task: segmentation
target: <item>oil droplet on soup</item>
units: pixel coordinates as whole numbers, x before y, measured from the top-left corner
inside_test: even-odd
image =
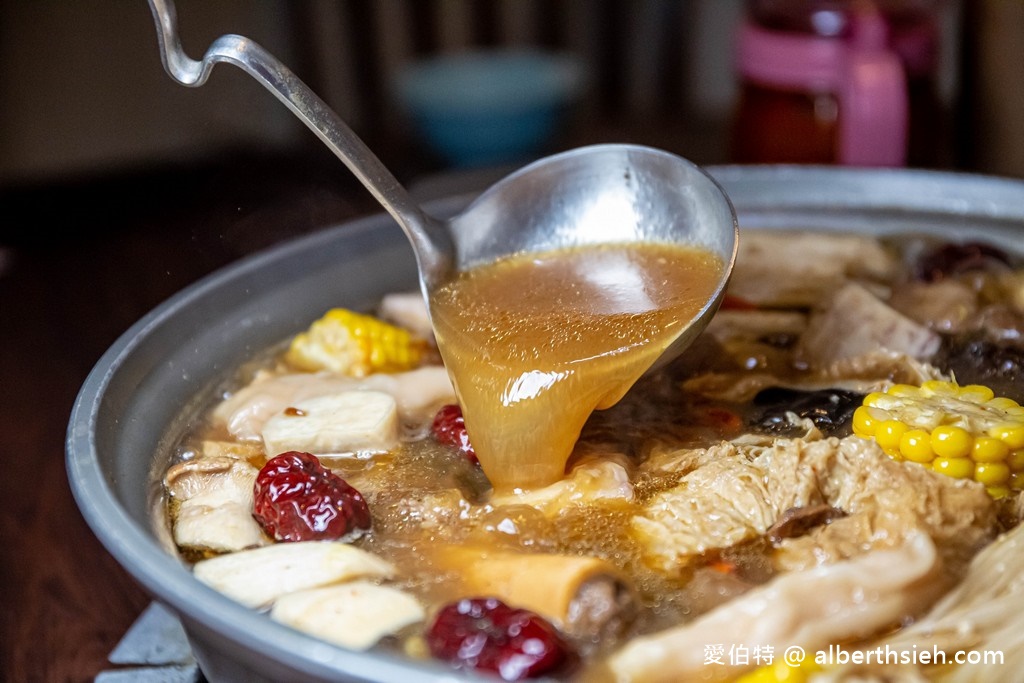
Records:
[[[431,295],[431,312],[440,351],[459,397],[470,438],[485,474],[496,490],[540,487],[561,479],[581,429],[592,411],[613,406],[692,321],[713,294],[723,268],[720,258],[705,250],[677,245],[632,243],[587,246],[545,253],[520,255],[464,272]]]

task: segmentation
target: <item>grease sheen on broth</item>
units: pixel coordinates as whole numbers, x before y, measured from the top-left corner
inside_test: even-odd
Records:
[[[724,267],[720,258],[707,250],[682,245],[632,243],[586,246],[544,253],[519,255],[463,273],[431,295],[430,305],[438,346],[452,377],[478,459],[496,490],[544,486],[560,479],[583,425],[593,410],[612,407],[686,328],[713,295]]]

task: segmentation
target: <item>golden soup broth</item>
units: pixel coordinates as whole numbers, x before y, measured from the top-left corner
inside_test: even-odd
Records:
[[[705,250],[679,245],[636,243],[588,246],[546,253],[522,255],[466,272],[431,294],[430,308],[440,352],[453,380],[470,437],[485,474],[497,491],[544,486],[560,479],[581,429],[593,411],[612,407],[692,321],[714,293],[724,267],[720,258]]]

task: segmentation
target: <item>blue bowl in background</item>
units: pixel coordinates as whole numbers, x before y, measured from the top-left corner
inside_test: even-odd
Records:
[[[529,50],[496,49],[465,52],[441,56],[410,64],[396,75],[395,93],[421,140],[450,165],[460,167],[496,165],[523,160],[541,153],[557,133],[583,88],[583,68],[572,56]]]

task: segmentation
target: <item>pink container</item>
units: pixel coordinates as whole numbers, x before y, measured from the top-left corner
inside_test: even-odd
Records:
[[[746,21],[740,26],[736,46],[736,70],[743,79],[756,86],[788,92],[831,93],[838,109],[834,162],[845,165],[864,166],[901,166],[906,164],[909,114],[907,79],[903,60],[889,47],[888,26],[880,13],[868,12],[853,17],[848,37],[828,37],[767,29]],[[770,136],[770,129],[762,133]]]

